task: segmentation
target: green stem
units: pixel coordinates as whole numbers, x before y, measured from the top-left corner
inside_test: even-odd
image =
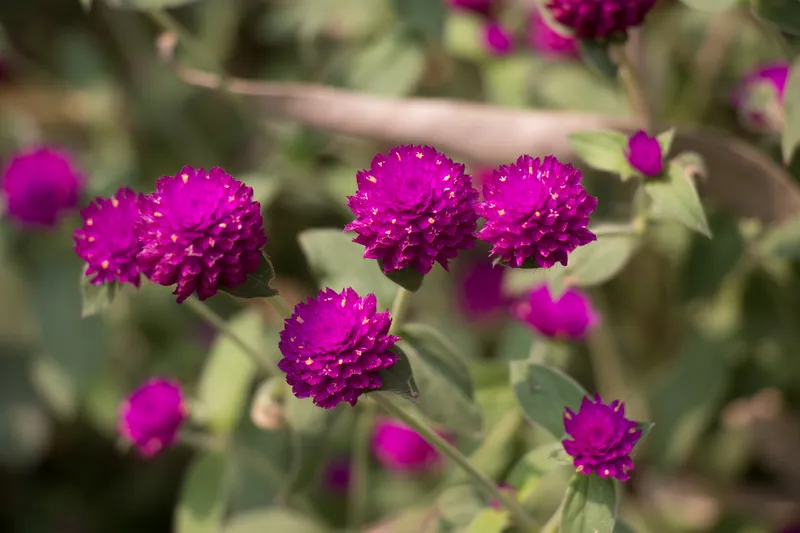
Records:
[[[207,305],[194,298],[189,298],[184,303],[193,311],[231,341],[255,363],[258,368],[268,375],[273,372],[273,365],[254,347],[244,341],[229,327],[228,323]]]
[[[391,311],[392,319],[392,324],[389,333],[395,335],[398,333],[404,322],[407,314],[411,299],[412,293],[402,287],[398,287],[395,298],[393,302]]]
[[[371,403],[365,402],[357,412],[354,444],[351,459],[351,478],[349,488],[348,530],[354,533],[361,533],[366,519],[369,449],[370,435],[373,424],[373,412]]]
[[[432,446],[443,455],[458,465],[487,496],[501,503],[509,512],[516,523],[524,533],[532,533],[538,530],[538,523],[526,512],[512,495],[500,490],[494,481],[478,469],[456,448],[438,434],[425,422],[415,414],[399,407],[388,397],[380,393],[371,395],[373,400],[394,417],[400,420],[416,431]]]
[[[650,109],[644,87],[627,55],[624,45],[617,45],[612,48],[612,52],[616,60],[619,70],[619,76],[633,110],[644,122],[645,130],[652,134],[652,130],[655,126],[653,116]]]

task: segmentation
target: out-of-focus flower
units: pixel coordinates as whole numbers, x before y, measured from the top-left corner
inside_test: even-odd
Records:
[[[386,468],[393,471],[403,473],[415,473],[426,472],[438,466],[442,460],[440,453],[436,450],[414,430],[401,422],[393,419],[380,419],[375,426],[372,442],[373,453],[381,464]],[[440,436],[452,441],[452,437],[439,431]]]
[[[83,222],[82,226],[74,231],[75,250],[77,255],[87,263],[86,276],[91,278],[90,282],[96,285],[113,282],[126,283],[139,287],[140,283],[140,270],[137,260],[137,254],[140,250],[140,244],[137,235],[137,227],[140,221],[139,199],[133,190],[121,187],[112,198],[97,198],[88,206],[81,211]]]
[[[455,10],[460,10],[472,12],[483,16],[488,17],[492,14],[496,1],[497,0],[445,0],[446,4],[451,8]]]
[[[507,31],[497,22],[492,20],[487,20],[484,24],[483,28],[484,42],[485,47],[491,54],[499,56],[508,54],[512,52],[514,48],[513,36]]]
[[[121,407],[118,428],[120,434],[134,445],[143,456],[151,457],[175,442],[180,427],[188,417],[188,412],[179,383],[161,378],[153,378],[134,391],[123,403]]]
[[[604,404],[600,396],[596,394],[593,401],[588,397],[584,397],[578,413],[565,409],[564,419],[565,431],[571,438],[562,441],[565,451],[573,458],[573,462],[578,472],[587,475],[595,473],[603,478],[612,477],[621,481],[630,480],[629,472],[635,468],[630,453],[642,434],[637,422],[625,418],[624,404],[616,400],[609,405]]]
[[[177,284],[174,293],[179,304],[195,292],[201,301],[216,294],[221,287],[233,288],[245,282],[248,275],[258,270],[261,259],[261,249],[267,241],[259,202],[253,200],[253,189],[232,177],[219,167],[208,171],[187,166],[174,176],[165,176],[158,180],[155,192],[144,197],[141,203],[142,221],[139,234],[142,245],[138,258],[143,272],[154,283],[166,286]]]
[[[22,226],[47,228],[56,226],[65,213],[75,208],[84,185],[84,177],[70,157],[64,152],[49,147],[39,147],[18,152],[11,157],[4,170],[2,178],[2,190],[7,215]]]
[[[662,150],[657,138],[649,136],[646,132],[640,130],[628,138],[628,146],[625,154],[630,165],[636,170],[640,172],[647,177],[655,177],[661,174],[664,170],[664,166]]]
[[[388,312],[376,313],[376,298],[373,293],[362,298],[351,288],[346,288],[340,294],[331,289],[323,289],[317,296],[297,305],[292,316],[286,320],[280,336],[279,348],[284,357],[277,366],[287,374],[286,379],[297,398],[311,397],[316,405],[325,408],[333,408],[343,401],[354,405],[363,393],[380,388],[382,384],[379,372],[394,365],[400,358],[390,350],[399,338],[388,333],[392,321]]]
[[[512,315],[518,319],[525,322],[542,335],[550,338],[568,340],[578,340],[584,338],[587,333],[599,323],[600,318],[587,296],[576,289],[567,289],[557,301],[553,299],[547,285],[543,284],[531,290],[527,298],[514,304],[512,308]]]
[[[562,35],[549,26],[539,10],[536,9],[530,12],[529,21],[528,42],[530,47],[544,55],[554,57],[577,57],[579,54],[578,41],[573,37]]]
[[[605,39],[617,36],[624,36],[628,29],[642,24],[646,16],[655,4],[655,0],[550,0],[547,6],[556,21],[574,31],[576,37],[587,39]]]
[[[781,131],[785,120],[783,104],[786,83],[789,72],[789,64],[784,62],[776,62],[755,69],[743,77],[738,86],[732,95],[732,104],[736,107],[741,124],[752,131],[760,133],[772,133]]]
[[[465,271],[458,278],[458,286],[457,295],[459,308],[464,312],[467,317],[473,320],[480,320],[490,318],[506,308],[509,303],[508,298],[503,294],[502,286],[505,268],[500,265],[494,265],[490,260],[484,259],[470,264]]]
[[[519,158],[515,164],[500,166],[484,184],[483,189],[484,200],[476,205],[476,212],[486,219],[486,224],[476,235],[493,246],[491,252],[512,267],[520,267],[528,258],[540,267],[549,268],[557,262],[567,266],[568,254],[578,247],[596,240],[596,236],[587,229],[591,214],[597,206],[597,199],[587,194],[581,182],[581,172],[569,164],[562,164],[553,156],[547,156],[542,160],[525,155]]]
[[[387,154],[379,154],[374,157],[370,169],[359,171],[357,175],[358,190],[354,196],[348,197],[348,206],[357,218],[345,227],[345,231],[354,231],[359,234],[353,241],[366,247],[364,258],[381,260],[385,274],[410,267],[426,275],[437,261],[447,270],[449,260],[455,258],[460,250],[471,249],[475,244],[474,232],[477,226],[477,215],[473,209],[479,193],[472,187],[471,177],[464,173],[464,165],[456,163],[430,146],[404,146],[393,147]]]
[[[349,487],[351,478],[351,468],[349,460],[341,459],[337,459],[326,464],[323,474],[323,485],[328,491],[335,492],[340,492],[347,491]]]

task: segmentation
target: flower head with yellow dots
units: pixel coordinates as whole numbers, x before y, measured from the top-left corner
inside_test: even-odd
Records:
[[[142,222],[139,235],[143,245],[138,257],[143,273],[154,283],[166,286],[177,285],[174,291],[179,304],[195,292],[201,301],[215,295],[221,287],[233,288],[245,282],[248,275],[258,270],[261,259],[261,249],[267,241],[259,202],[253,200],[253,189],[232,177],[219,167],[207,171],[186,166],[176,176],[165,176],[158,180],[155,192],[144,197],[142,204]]]
[[[283,356],[278,366],[286,375],[286,380],[297,398],[311,397],[316,405],[325,408],[333,408],[343,401],[354,405],[363,393],[380,388],[383,384],[379,372],[396,364],[399,358],[391,349],[399,338],[388,333],[392,321],[388,312],[376,313],[376,298],[373,293],[362,298],[350,287],[339,293],[331,289],[323,289],[317,296],[297,305],[291,317],[285,320],[285,326],[280,335],[279,348]]]
[[[121,407],[118,428],[120,435],[131,443],[143,455],[147,457],[153,456],[176,441],[179,429],[188,417],[188,411],[179,383],[161,378],[152,378],[142,385],[126,398]]]
[[[596,240],[596,236],[587,229],[591,214],[597,206],[597,199],[588,194],[581,183],[582,176],[580,171],[569,164],[562,164],[553,156],[547,156],[542,160],[523,155],[514,164],[499,166],[483,184],[483,201],[476,204],[476,212],[486,220],[484,227],[477,233],[477,237],[492,245],[491,254],[513,267],[521,267],[527,261],[543,268],[549,268],[557,262],[567,266],[568,254],[578,247]]]
[[[140,270],[137,260],[137,253],[141,250],[137,234],[137,227],[140,222],[139,198],[135,192],[127,188],[120,188],[112,198],[97,198],[88,206],[81,211],[83,222],[82,226],[74,231],[75,250],[78,256],[88,264],[84,275],[90,278],[90,283],[97,285],[108,283],[127,283],[139,287],[140,283]]]
[[[578,472],[587,475],[595,473],[603,478],[611,477],[625,482],[630,479],[629,471],[635,469],[630,454],[642,435],[639,423],[626,418],[624,404],[617,400],[606,406],[599,394],[595,394],[594,400],[584,396],[578,414],[567,408],[564,415],[565,432],[572,438],[561,441],[565,450],[573,459],[573,463]]]
[[[478,216],[473,209],[479,195],[472,185],[472,178],[464,172],[464,165],[456,163],[443,154],[428,146],[398,146],[383,154],[375,155],[370,168],[357,173],[358,190],[355,195],[348,197],[348,206],[357,218],[345,227],[345,231],[354,231],[358,234],[354,241],[366,247],[364,258],[380,260],[385,273],[409,268],[426,275],[437,262],[447,269],[450,260],[456,257],[459,251],[474,248]]]

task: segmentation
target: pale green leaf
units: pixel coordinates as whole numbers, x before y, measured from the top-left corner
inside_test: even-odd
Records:
[[[226,473],[229,461],[229,457],[224,452],[210,451],[198,455],[189,466],[179,498],[175,516],[175,533],[219,533],[223,522],[228,489],[226,479]]]
[[[681,2],[690,7],[697,10],[707,12],[718,12],[723,11],[735,5],[738,0],[681,0]]]
[[[569,136],[569,142],[579,157],[593,169],[617,174],[624,177],[632,173],[624,153],[627,146],[627,135],[614,131],[600,131],[576,132]]]
[[[561,523],[559,533],[613,533],[617,512],[617,491],[615,482],[612,477],[604,479],[594,474],[589,476],[577,472],[573,476],[564,499]]]
[[[675,133],[675,128],[672,128],[663,132],[656,137],[662,152],[662,158],[666,159],[668,155],[671,148]]]
[[[508,512],[500,509],[486,508],[479,513],[472,521],[467,529],[467,533],[502,533],[510,523]]]
[[[682,224],[692,230],[711,238],[711,234],[707,218],[695,186],[695,178],[694,167],[680,164],[674,161],[669,164],[667,175],[663,177],[649,179],[645,181],[645,189],[652,201],[652,213],[656,218],[673,220]]]
[[[265,533],[269,532],[292,533],[326,533],[327,529],[310,518],[296,511],[280,507],[273,507],[260,510],[252,511],[235,516],[226,524],[223,533]]]
[[[782,152],[784,163],[789,164],[800,142],[800,57],[792,63],[787,81],[784,93],[783,107],[784,111],[784,127],[782,132],[781,143]]]
[[[380,34],[378,40],[365,47],[361,47],[357,53],[347,62],[347,84],[351,88],[370,93],[388,96],[404,96],[413,92],[421,78],[425,67],[425,51],[419,44],[398,33]]]

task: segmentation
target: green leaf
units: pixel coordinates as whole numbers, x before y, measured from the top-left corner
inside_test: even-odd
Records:
[[[561,441],[554,442],[542,445],[526,453],[514,466],[507,478],[508,483],[521,491],[532,479],[539,479],[555,469],[566,464],[572,464],[569,460],[565,462],[561,453],[565,453]]]
[[[327,529],[304,515],[290,509],[277,507],[253,511],[234,516],[226,525],[222,533],[265,533],[270,531],[292,533],[326,533]]]
[[[298,237],[299,244],[305,255],[312,273],[316,276],[319,286],[340,290],[346,287],[352,287],[362,298],[371,292],[377,296],[379,307],[388,307],[392,303],[397,287],[392,281],[385,277],[379,269],[375,267],[374,260],[363,259],[364,247],[352,242],[352,236],[339,229],[313,229],[302,232]]]
[[[113,7],[122,9],[139,10],[164,9],[184,6],[199,1],[197,0],[105,0],[107,4]]]
[[[407,267],[400,270],[392,271],[388,273],[384,273],[384,275],[394,283],[403,288],[411,292],[416,292],[421,288],[425,275],[417,271],[411,267]],[[377,263],[382,273],[383,273],[383,262],[379,260]]]
[[[377,41],[360,49],[347,63],[347,86],[360,91],[381,95],[398,97],[409,95],[414,91],[424,72],[426,58],[424,49],[416,42],[399,33],[381,34]]]
[[[666,159],[668,155],[671,148],[675,132],[675,127],[663,132],[656,137],[662,152],[662,158]]]
[[[528,418],[556,438],[562,437],[564,433],[564,425],[563,418],[565,407],[577,411],[584,396],[588,395],[581,385],[558,369],[525,361],[511,361],[510,366],[510,374],[511,384],[518,401]]]
[[[488,101],[504,106],[515,107],[527,107],[531,102],[530,79],[535,71],[537,59],[531,55],[522,55],[497,58],[484,62],[482,66],[482,73],[483,85]],[[481,36],[477,42],[479,47],[481,42]]]
[[[614,80],[617,78],[618,68],[609,55],[609,45],[608,43],[590,39],[579,39],[579,48],[580,54],[583,60],[589,68],[598,74],[610,80]]]
[[[198,397],[203,407],[209,429],[218,434],[228,434],[237,426],[249,397],[249,393],[257,368],[249,355],[238,347],[228,335],[218,335],[213,345],[204,367],[198,388]],[[259,310],[253,308],[240,312],[231,319],[229,324],[232,334],[251,346],[263,346],[263,323]]]
[[[419,390],[412,372],[412,367],[407,354],[403,350],[399,345],[395,344],[391,350],[400,357],[397,363],[391,367],[381,371],[380,376],[382,381],[382,385],[379,391],[390,392],[397,394],[413,401],[417,399],[419,395]]]
[[[407,332],[402,341],[398,342],[401,348],[407,355],[413,371],[413,377],[419,389],[419,396],[416,402],[418,409],[433,422],[462,434],[473,435],[480,432],[482,427],[481,413],[474,399],[471,380],[468,376],[468,370],[463,361],[424,336]]]
[[[407,24],[412,28],[419,31],[428,37],[438,42],[441,41],[444,27],[446,12],[444,2],[425,0],[393,0],[393,7],[398,16]]]
[[[645,189],[653,203],[651,207],[654,217],[677,221],[692,230],[711,238],[711,234],[708,222],[694,182],[696,167],[688,165],[684,165],[674,161],[669,164],[667,176],[656,178],[650,178],[644,182]]]
[[[490,508],[486,508],[477,515],[470,524],[467,529],[467,533],[502,533],[510,523],[508,512],[504,510]]]
[[[215,451],[202,453],[195,458],[188,469],[181,492],[175,515],[175,533],[218,533],[222,526],[226,502],[227,493],[226,472],[229,461],[227,454]]]
[[[723,11],[735,5],[738,0],[681,0],[682,3],[696,10],[707,12],[716,12]]]
[[[782,132],[781,145],[783,159],[785,164],[789,164],[800,142],[800,58],[797,58],[791,66],[784,93],[783,107],[784,111],[784,127]]]
[[[617,492],[615,483],[612,478],[604,479],[596,475],[584,475],[576,472],[572,478],[564,499],[564,505],[559,533],[613,533],[617,512]]]
[[[761,18],[774,24],[781,30],[791,35],[800,36],[800,2],[797,0],[753,0],[753,4],[757,15]]]
[[[460,355],[458,350],[453,343],[440,332],[427,324],[415,323],[408,323],[402,326],[400,335],[407,340],[411,339],[435,353],[440,355],[440,359],[448,366],[448,373],[461,390],[465,391],[471,398],[474,394],[474,388],[471,374],[464,358]]]
[[[593,169],[620,175],[624,179],[633,174],[624,153],[627,146],[628,137],[620,132],[600,130],[574,133],[569,136],[569,142],[579,157]]]
[[[233,297],[242,299],[263,298],[269,298],[277,295],[278,291],[269,285],[275,276],[274,269],[265,252],[261,251],[261,258],[258,270],[252,273],[247,275],[247,280],[242,284],[234,288],[220,287],[220,290]]]
[[[119,289],[119,284],[115,282],[106,283],[99,285],[92,284],[89,277],[85,276],[85,268],[81,275],[80,284],[80,289],[82,301],[82,310],[81,315],[83,319],[101,313],[110,307]]]

